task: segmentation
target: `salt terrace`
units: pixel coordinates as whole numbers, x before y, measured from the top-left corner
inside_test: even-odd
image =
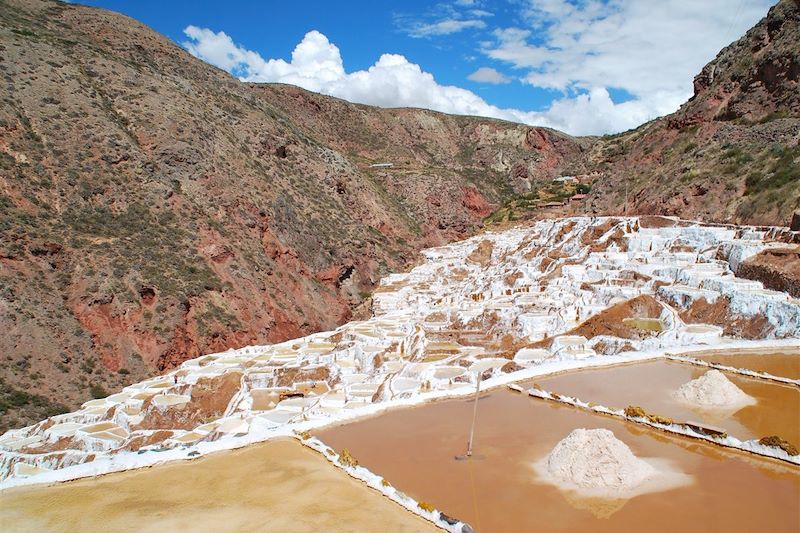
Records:
[[[657,225],[636,217],[580,217],[537,222],[533,225],[480,236],[423,252],[424,261],[410,272],[388,275],[373,296],[373,318],[275,345],[247,347],[192,359],[169,373],[127,387],[117,394],[86,402],[82,408],[0,436],[0,486],[59,481],[186,458],[300,432],[377,412],[393,406],[416,404],[436,398],[472,394],[479,375],[487,388],[563,370],[653,358],[703,347],[747,345],[747,341],[764,345],[797,346],[800,335],[800,302],[785,293],[765,289],[761,283],[734,276],[739,263],[767,248],[783,246],[786,232],[776,228],[714,226],[660,218]],[[758,329],[737,329],[736,339],[727,336],[726,323],[761,316]],[[714,309],[715,324],[692,323],[699,306]]]

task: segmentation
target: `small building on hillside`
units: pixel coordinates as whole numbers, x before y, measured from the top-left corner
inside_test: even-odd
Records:
[[[389,168],[393,167],[393,163],[375,163],[370,165],[370,168]]]
[[[570,183],[578,183],[578,178],[575,176],[560,176],[553,179],[554,182],[565,183],[563,184]]]
[[[570,202],[579,202],[583,201],[587,198],[587,194],[575,194],[570,198]]]

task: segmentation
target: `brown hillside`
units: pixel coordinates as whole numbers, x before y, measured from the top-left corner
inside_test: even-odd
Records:
[[[600,139],[593,149],[589,160],[603,175],[596,181],[592,202],[595,210],[621,212],[628,192],[628,212],[677,215],[682,217],[727,222],[788,225],[794,210],[800,207],[800,0],[782,0],[743,37],[727,47],[694,78],[694,96],[675,113],[651,122],[629,132]]]
[[[34,420],[205,353],[249,344],[274,342],[335,326],[347,320],[382,275],[412,263],[416,250],[471,235],[495,206],[534,179],[558,174],[566,159],[577,159],[582,148],[575,140],[557,132],[486,119],[455,117],[417,109],[386,110],[356,105],[286,86],[247,85],[204,63],[136,21],[108,11],[39,0],[0,0],[0,66],[3,88],[0,110],[0,373],[0,429]],[[370,164],[392,162],[392,168],[370,168]]]

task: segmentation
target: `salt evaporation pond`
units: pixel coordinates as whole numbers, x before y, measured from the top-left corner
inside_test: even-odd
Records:
[[[649,413],[670,417],[679,422],[692,421],[701,422],[724,429],[728,433],[742,440],[756,439],[771,435],[777,435],[793,443],[800,444],[800,388],[728,373],[724,373],[729,380],[745,393],[757,400],[757,404],[744,407],[734,413],[724,411],[695,408],[681,402],[674,396],[674,392],[684,384],[705,374],[709,368],[671,361],[658,360],[627,365],[577,371],[538,379],[534,381],[545,390],[614,408],[624,408],[630,405],[639,406]]]
[[[279,440],[232,451],[215,454],[185,463],[176,463],[48,486],[25,487],[0,491],[0,524],[4,531],[41,533],[86,531],[145,532],[191,531],[197,532],[245,531],[317,532],[322,531],[399,531],[403,532],[438,531],[433,525],[414,515],[331,466],[325,458],[295,441]]]
[[[448,514],[469,523],[478,531],[650,531],[654,532],[693,531],[707,527],[717,531],[800,531],[800,474],[796,467],[657,432],[637,425],[538,400],[502,389],[480,398],[475,444],[476,461],[455,461],[454,456],[465,451],[473,405],[469,400],[450,400],[402,410],[319,431],[316,436],[338,451],[346,447],[360,463],[415,499],[427,502]],[[640,495],[628,500],[578,497],[538,478],[532,465],[550,453],[554,446],[576,428],[609,428],[638,457],[661,458],[694,479],[692,484],[661,492]]]
[[[728,352],[697,355],[692,356],[708,362],[716,363],[737,368],[744,368],[759,372],[765,372],[777,376],[792,379],[800,379],[800,350],[793,353],[766,353]]]

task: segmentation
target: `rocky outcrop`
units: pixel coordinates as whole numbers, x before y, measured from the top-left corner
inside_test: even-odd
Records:
[[[686,309],[680,313],[680,318],[687,323],[713,324],[722,328],[725,335],[747,339],[756,339],[766,337],[772,328],[767,318],[763,316],[745,317],[737,316],[731,309],[730,299],[726,297],[721,297],[710,302],[705,299],[699,299],[695,301]]]
[[[788,293],[796,298],[800,298],[800,247],[784,248],[766,250],[744,261],[737,269],[737,275],[744,278],[759,281],[767,288]]]

